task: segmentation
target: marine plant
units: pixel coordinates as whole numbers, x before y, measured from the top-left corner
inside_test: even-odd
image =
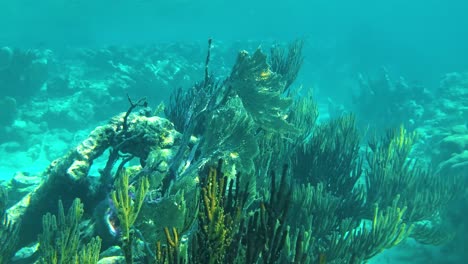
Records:
[[[80,224],[83,214],[83,205],[79,199],[75,199],[73,203],[65,215],[63,204],[60,199],[58,203],[58,217],[49,213],[43,216],[43,229],[42,234],[38,236],[40,257],[38,263],[51,264],[63,264],[67,263],[86,264],[95,264],[98,262],[101,245],[101,239],[98,237],[93,238],[90,242],[85,245],[80,244]]]
[[[235,179],[231,179],[222,173],[222,161],[219,161],[218,166],[210,168],[206,177],[201,186],[200,208],[195,232],[188,236],[188,251],[182,255],[180,233],[174,228],[165,228],[166,240],[166,246],[158,242],[155,263],[161,264],[172,263],[276,263],[283,257],[282,253],[286,247],[286,240],[290,243],[288,247],[295,249],[296,254],[292,254],[290,258],[298,260],[293,263],[300,263],[298,259],[304,259],[308,241],[307,236],[303,230],[291,238],[285,221],[288,210],[288,204],[291,191],[287,181],[286,166],[278,183],[275,174],[271,172],[271,192],[265,194],[260,203],[254,206],[248,204],[249,196],[249,185],[241,183],[241,177],[239,173]]]
[[[387,248],[397,244],[408,235],[409,231],[402,219],[407,208],[396,203],[383,206],[384,210],[378,210],[380,204],[368,204],[366,188],[358,181],[364,176],[362,167],[363,161],[359,153],[360,145],[360,139],[353,115],[347,115],[321,124],[314,127],[309,138],[296,151],[293,161],[294,181],[296,185],[294,189],[291,204],[291,215],[289,219],[290,224],[297,229],[302,227],[310,231],[310,238],[313,243],[309,252],[309,260],[324,263],[360,263]],[[371,226],[365,224],[372,221]],[[393,236],[394,240],[390,241]]]
[[[203,81],[198,83],[192,88],[185,91],[181,89],[176,89],[171,96],[170,104],[166,109],[166,115],[184,135],[181,146],[187,145],[190,136],[195,135],[200,136],[211,147],[223,147],[223,141],[216,144],[211,143],[217,140],[219,135],[223,135],[222,138],[235,137],[235,131],[247,130],[252,131],[263,130],[270,134],[283,134],[296,132],[294,127],[286,120],[289,108],[292,102],[291,97],[284,94],[286,83],[282,74],[287,75],[292,82],[298,74],[291,71],[298,70],[302,57],[302,50],[301,45],[297,43],[297,48],[291,50],[289,55],[285,57],[282,51],[272,52],[272,58],[277,66],[274,70],[268,63],[268,57],[259,48],[251,55],[245,51],[239,52],[237,59],[231,70],[231,74],[224,81],[217,81],[208,71],[210,56],[211,41],[209,41],[207,58],[205,65],[205,77]],[[252,133],[243,133],[248,139],[244,147],[251,148],[257,144],[252,144]],[[225,157],[233,152],[240,153],[236,150],[226,151],[223,157],[213,155],[212,161]],[[174,157],[173,164],[180,164],[183,151]],[[226,126],[229,122],[219,125],[219,123],[234,117],[233,125]],[[256,156],[253,152],[247,156]],[[203,163],[196,166],[201,168]],[[241,138],[240,134],[237,139]]]
[[[311,134],[309,139],[302,143],[302,147],[297,149],[296,153],[294,169],[298,176],[297,181],[314,185],[323,182],[327,189],[331,192],[336,195],[348,193],[353,189],[362,173],[362,162],[359,156],[360,138],[358,130],[355,123],[355,119],[353,115],[346,115],[316,126]]]
[[[243,108],[242,101],[238,98],[231,98],[226,104],[215,111],[206,121],[207,127],[202,136],[200,151],[201,161],[208,162],[214,161],[218,159],[230,157],[244,172],[253,171],[255,167],[254,158],[258,155],[259,150],[255,133],[257,126],[252,118]]]
[[[174,125],[165,119],[148,115],[148,110],[142,115],[129,114],[136,106],[146,106],[145,101],[132,102],[129,111],[116,117],[107,125],[101,127],[72,154],[50,166],[47,184],[51,185],[57,182],[49,180],[65,175],[74,179],[70,184],[73,188],[88,173],[90,164],[108,148],[113,150],[101,174],[100,193],[109,195],[121,232],[120,243],[127,263],[151,260],[157,264],[184,263],[362,263],[383,251],[398,244],[410,235],[423,241],[437,242],[439,231],[420,228],[421,221],[432,220],[453,197],[455,179],[444,182],[411,158],[410,152],[415,137],[402,128],[370,143],[367,153],[362,151],[361,138],[353,115],[347,115],[317,124],[317,107],[310,94],[304,97],[294,93],[290,86],[301,63],[301,42],[289,47],[290,56],[283,52],[272,52],[271,59],[259,49],[251,55],[245,51],[240,52],[229,77],[219,83],[209,72],[210,50],[206,59],[204,80],[187,91],[178,90],[166,112],[167,116],[174,119]],[[55,242],[71,243],[66,252],[58,252],[67,259],[80,258],[67,251],[97,251],[96,239],[87,248],[79,245],[78,227],[84,207],[75,201],[67,216],[59,203],[59,225],[50,214],[44,217],[44,233],[40,238],[45,257],[55,260]],[[138,156],[141,166],[125,168],[126,163]],[[69,241],[53,240],[51,234],[67,234]],[[44,188],[32,195],[47,197],[47,191],[58,188]],[[166,219],[170,214],[178,217],[171,222]],[[284,164],[281,176],[274,173]],[[174,126],[181,130],[182,135],[175,131]],[[159,220],[164,226],[153,224]],[[224,161],[213,166],[220,158]],[[431,238],[422,240],[423,235]]]
[[[200,200],[200,209],[198,215],[198,230],[192,240],[189,260],[195,263],[207,263],[211,264],[218,263],[222,263],[234,259],[236,255],[236,238],[243,216],[245,203],[248,195],[245,190],[239,184],[239,177],[235,180],[229,180],[221,171],[221,164],[216,168],[210,168],[209,173],[202,184]]]
[[[369,195],[368,196],[369,200],[383,204],[389,204],[392,199],[399,194],[401,203],[408,205],[408,212],[406,220],[412,222],[416,222],[431,217],[463,191],[457,183],[460,179],[455,175],[444,177],[424,167],[420,161],[413,159],[409,157],[417,136],[415,133],[408,132],[402,127],[389,132],[385,138],[378,143],[371,142],[367,156],[369,167],[366,172],[366,183]]]
[[[261,133],[257,138],[259,149],[259,153],[255,159],[257,177],[261,179],[266,179],[270,171],[278,169],[273,166],[295,162],[296,158],[290,155],[303,147],[305,142],[311,139],[315,126],[318,115],[318,111],[317,106],[310,91],[306,95],[298,96],[297,95],[286,115],[286,119],[291,125],[295,127],[297,131],[282,134],[274,133]]]
[[[290,201],[292,189],[288,181],[288,167],[284,165],[279,181],[276,180],[276,174],[273,170],[270,174],[270,191],[266,193],[260,203],[260,208],[254,211],[253,215],[248,219],[248,223],[244,230],[244,240],[246,240],[245,257],[247,263],[280,263],[283,254],[289,254],[291,258],[296,259],[300,257],[291,252],[285,252],[286,241],[289,237],[289,229],[287,221],[288,213],[290,209]],[[302,237],[296,236],[297,241],[293,241],[296,245]]]
[[[244,179],[248,179],[251,186],[249,190],[238,188],[238,173],[225,175],[221,168],[211,169],[206,178],[201,178],[199,208],[196,224],[190,232],[169,226],[164,229],[166,244],[158,243],[155,263],[362,263],[383,251],[398,244],[412,233],[414,221],[409,221],[414,215],[414,207],[405,195],[409,194],[392,193],[379,199],[374,199],[381,192],[392,192],[390,182],[374,182],[372,161],[369,154],[363,158],[361,150],[361,138],[353,115],[348,115],[316,125],[317,110],[311,96],[295,98],[285,85],[285,71],[275,70],[268,64],[267,56],[257,49],[252,55],[241,51],[228,79],[216,86],[200,86],[206,95],[201,103],[187,99],[193,93],[179,94],[190,115],[184,122],[184,137],[188,139],[195,127],[201,138],[192,150],[189,159],[191,163],[173,177],[171,181],[176,182],[203,175],[203,168],[217,159],[224,158],[227,165],[237,158],[240,165],[236,171],[251,171]],[[385,139],[369,145],[387,146],[383,161],[401,165],[409,154],[405,136],[399,136],[400,141],[390,144]],[[234,197],[231,189],[225,187],[231,177],[236,177],[235,190],[249,194],[252,203],[247,203],[235,214],[226,207],[225,201]],[[281,163],[290,163],[290,171],[284,169],[281,178],[278,182],[275,173],[264,173],[273,170]],[[253,153],[247,150],[258,148],[259,154],[249,158],[254,161],[254,170],[245,165],[250,161],[241,156]],[[408,174],[419,173],[419,167],[407,166]],[[421,220],[435,213],[434,208],[428,208]],[[181,159],[172,159],[179,169]],[[184,157],[183,149],[179,149],[178,157]],[[452,197],[440,193],[447,202]],[[386,173],[395,175],[397,170]]]
[[[15,252],[16,247],[18,242],[18,234],[20,226],[20,223],[17,222],[15,223],[9,220],[8,215],[5,213],[7,206],[8,197],[6,189],[2,186],[0,186],[0,263],[5,263],[11,259]]]
[[[284,82],[284,87],[282,92],[289,92],[289,89],[296,79],[304,61],[303,48],[305,43],[305,39],[297,39],[289,44],[287,48],[281,45],[276,45],[271,48],[271,52],[269,60],[269,64],[271,65],[271,70],[281,76],[282,82]]]
[[[241,99],[245,109],[252,117],[258,127],[267,131],[271,131],[275,133],[285,133],[295,131],[294,127],[286,121],[286,117],[287,111],[292,103],[292,98],[283,96],[282,95],[285,85],[281,80],[282,76],[272,71],[267,62],[267,56],[258,48],[251,56],[245,51],[240,52],[226,85],[231,86],[233,90]]]
[[[133,263],[133,246],[134,236],[131,230],[138,216],[139,212],[149,188],[149,180],[145,177],[140,178],[138,182],[137,187],[133,190],[135,198],[132,200],[129,179],[130,175],[124,170],[118,177],[116,182],[115,189],[111,194],[112,202],[116,209],[122,233],[121,237],[122,245],[125,257],[127,263]]]
[[[331,229],[323,228],[324,219],[318,216],[312,227],[304,227],[291,230],[295,215],[290,215],[291,208],[297,201],[291,200],[293,186],[290,186],[287,167],[283,167],[283,172],[279,181],[274,173],[270,173],[271,184],[257,203],[246,203],[248,195],[247,188],[238,190],[240,175],[235,180],[229,180],[221,173],[221,162],[217,168],[211,168],[205,182],[201,185],[202,194],[200,202],[201,209],[198,213],[198,221],[195,232],[185,237],[187,250],[183,249],[181,234],[176,228],[165,228],[166,246],[158,242],[155,263],[161,264],[172,263],[333,263],[360,263],[374,256],[387,248],[397,245],[408,236],[412,228],[402,221],[406,208],[397,207],[398,199],[389,207],[382,210],[375,204],[370,225],[350,225],[347,220],[331,222]],[[323,231],[315,231],[316,228],[322,228]],[[331,200],[338,204],[340,200]]]
[[[382,252],[384,250],[396,246],[410,234],[412,227],[405,224],[402,218],[407,208],[401,208],[397,206],[398,200],[397,197],[392,205],[381,211],[377,205],[374,205],[373,214],[370,227],[365,225],[348,230],[344,229],[334,233],[329,239],[327,247],[320,253],[320,257],[326,260],[326,263],[362,263]]]

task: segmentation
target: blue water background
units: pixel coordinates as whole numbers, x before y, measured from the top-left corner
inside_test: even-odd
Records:
[[[71,46],[99,46],[113,44],[147,44],[160,41],[193,41],[212,37],[219,40],[289,40],[299,37],[307,37],[311,48],[306,51],[310,65],[331,65],[348,65],[356,71],[369,71],[381,66],[390,67],[393,72],[424,84],[432,84],[438,81],[443,73],[468,68],[468,16],[468,2],[460,0],[424,0],[362,1],[272,0],[247,1],[195,0],[19,0],[12,1],[0,0],[0,44],[27,47],[45,47],[58,49]],[[328,88],[335,92],[340,92],[335,88]]]

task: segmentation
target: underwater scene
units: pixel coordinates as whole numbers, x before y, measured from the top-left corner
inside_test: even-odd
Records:
[[[363,1],[278,0],[236,1],[204,0],[0,0],[0,264],[133,264],[359,264],[468,264],[468,75],[468,2],[459,0]]]

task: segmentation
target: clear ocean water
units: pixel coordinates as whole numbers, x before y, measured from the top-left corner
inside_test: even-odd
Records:
[[[355,185],[365,184],[372,170],[369,154],[372,135],[385,136],[387,130],[402,127],[419,134],[406,161],[413,160],[447,182],[454,176],[458,189],[438,190],[450,199],[426,200],[441,205],[417,221],[408,221],[404,224],[444,226],[430,234],[433,243],[426,243],[411,236],[367,260],[372,263],[468,263],[468,191],[468,2],[459,0],[369,1],[275,0],[239,1],[201,0],[0,0],[0,184],[10,193],[2,208],[13,221],[29,223],[33,214],[37,221],[36,232],[25,228],[18,232],[14,249],[3,251],[3,242],[13,238],[13,232],[6,231],[6,219],[0,233],[0,253],[11,255],[6,259],[0,258],[0,263],[37,263],[43,251],[34,252],[42,226],[39,220],[47,211],[57,215],[57,201],[62,198],[67,210],[74,198],[81,198],[85,207],[81,230],[90,230],[79,246],[90,241],[91,236],[98,235],[103,239],[100,261],[108,257],[122,257],[123,253],[108,248],[122,246],[121,227],[111,197],[111,190],[115,189],[119,164],[129,152],[133,156],[120,167],[139,167],[144,175],[175,167],[177,148],[153,156],[118,148],[117,136],[105,147],[89,156],[71,155],[81,143],[95,151],[99,143],[89,140],[95,128],[109,124],[113,117],[125,112],[134,103],[137,107],[133,112],[149,118],[150,113],[176,125],[170,129],[165,126],[163,144],[187,147],[187,153],[180,153],[185,165],[177,167],[176,175],[166,176],[159,187],[150,177],[150,191],[158,192],[155,204],[164,199],[165,182],[177,182],[182,170],[195,171],[194,164],[208,164],[206,153],[225,153],[215,158],[236,158],[245,152],[251,161],[236,163],[240,172],[246,164],[254,164],[255,169],[245,170],[256,175],[259,198],[265,192],[260,183],[260,170],[273,170],[273,166],[262,167],[258,157],[264,154],[259,136],[277,131],[288,144],[296,139],[270,124],[291,123],[296,113],[292,104],[274,113],[282,120],[265,124],[248,110],[259,106],[249,106],[242,92],[231,98],[241,98],[249,116],[260,125],[251,130],[239,129],[232,135],[254,134],[261,151],[252,155],[229,145],[231,138],[219,131],[217,147],[206,148],[209,136],[193,125],[191,132],[201,140],[184,139],[184,130],[176,123],[192,124],[194,107],[184,107],[183,101],[171,101],[178,88],[208,87],[208,73],[218,82],[233,80],[239,52],[245,49],[251,56],[259,48],[266,54],[268,67],[262,70],[256,81],[261,82],[282,74],[274,65],[274,47],[283,47],[285,54],[295,45],[300,51],[300,69],[291,86],[280,91],[277,96],[294,102],[311,94],[318,110],[317,127],[346,114],[354,113],[360,137],[357,154],[364,162],[362,175]],[[49,179],[61,174],[51,169],[62,160],[78,163],[84,160],[88,162],[83,178],[89,186],[79,183],[55,185],[44,192],[50,201],[34,203],[37,192],[41,194]],[[317,256],[301,263],[362,263],[344,259],[331,260]],[[329,246],[331,234],[321,237],[317,236],[310,252]],[[142,245],[150,245],[143,227],[136,224],[131,231],[144,234],[135,238]],[[140,248],[134,263],[166,263],[147,261],[151,254]],[[365,230],[372,217],[364,212],[355,228]],[[20,211],[17,207],[29,195],[33,199],[29,210]],[[148,194],[140,214],[157,222],[158,217],[144,209],[148,203]],[[105,190],[100,190],[105,173],[115,174]],[[197,223],[183,235],[188,242],[202,223]],[[180,116],[165,113],[162,102],[166,109],[180,105]],[[149,167],[150,158],[164,160],[165,167]],[[200,122],[206,126],[211,118],[225,112],[220,108]],[[296,148],[314,137],[313,132],[288,150]],[[146,143],[131,145],[145,150],[157,148]],[[265,101],[253,98],[262,107],[282,101]],[[111,165],[112,149],[123,155]],[[106,236],[99,233],[99,224],[112,231]],[[395,188],[399,194],[411,189],[403,184]],[[192,102],[209,94],[191,94]],[[141,136],[137,130],[128,132],[128,138]],[[127,191],[136,204],[135,190]],[[279,263],[294,263],[285,256]],[[179,221],[168,216],[168,224]],[[207,103],[203,115],[213,105]],[[446,240],[434,235],[438,230]],[[246,138],[234,142],[250,143]],[[260,204],[258,197],[250,206]],[[263,108],[255,114],[269,112]],[[375,198],[375,202],[382,202],[383,198]],[[144,103],[135,103],[145,97]],[[70,173],[72,166],[62,174]],[[287,163],[297,159],[289,157]],[[159,230],[166,243],[163,231]]]

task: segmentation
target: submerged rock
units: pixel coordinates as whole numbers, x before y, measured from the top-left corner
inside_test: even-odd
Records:
[[[161,152],[165,155],[156,155],[167,164],[176,149],[181,136],[174,128],[172,123],[166,119],[155,116],[150,117],[133,114],[128,116],[126,129],[123,129],[124,113],[115,117],[107,124],[98,127],[91,132],[88,137],[62,157],[53,161],[45,171],[37,178],[29,179],[26,175],[18,174],[12,182],[16,189],[23,189],[27,194],[18,202],[7,211],[9,219],[14,222],[22,221],[20,245],[24,246],[36,238],[41,229],[40,219],[45,213],[57,211],[56,204],[59,199],[63,200],[65,207],[76,197],[81,198],[85,205],[94,206],[105,197],[109,182],[102,178],[111,177],[104,172],[101,175],[101,181],[92,180],[88,175],[93,162],[103,154],[108,148],[119,148],[121,153],[125,153],[141,160],[143,164],[151,152]],[[159,175],[164,175],[168,171],[158,171]],[[38,185],[38,181],[42,178],[46,179]]]
[[[13,258],[12,257],[12,262],[15,264],[23,264],[32,263],[33,257],[34,259],[34,254],[38,251],[39,243],[34,243],[34,244],[30,246],[24,247],[17,251]]]
[[[107,257],[103,258],[98,261],[98,264],[125,264],[126,262],[124,257],[122,256],[114,256],[112,257]]]
[[[21,172],[17,172],[14,176],[10,183],[13,189],[14,188],[18,188],[18,189],[31,187],[32,186],[36,186],[40,183],[42,179],[40,177],[36,176],[29,175],[28,173]]]

